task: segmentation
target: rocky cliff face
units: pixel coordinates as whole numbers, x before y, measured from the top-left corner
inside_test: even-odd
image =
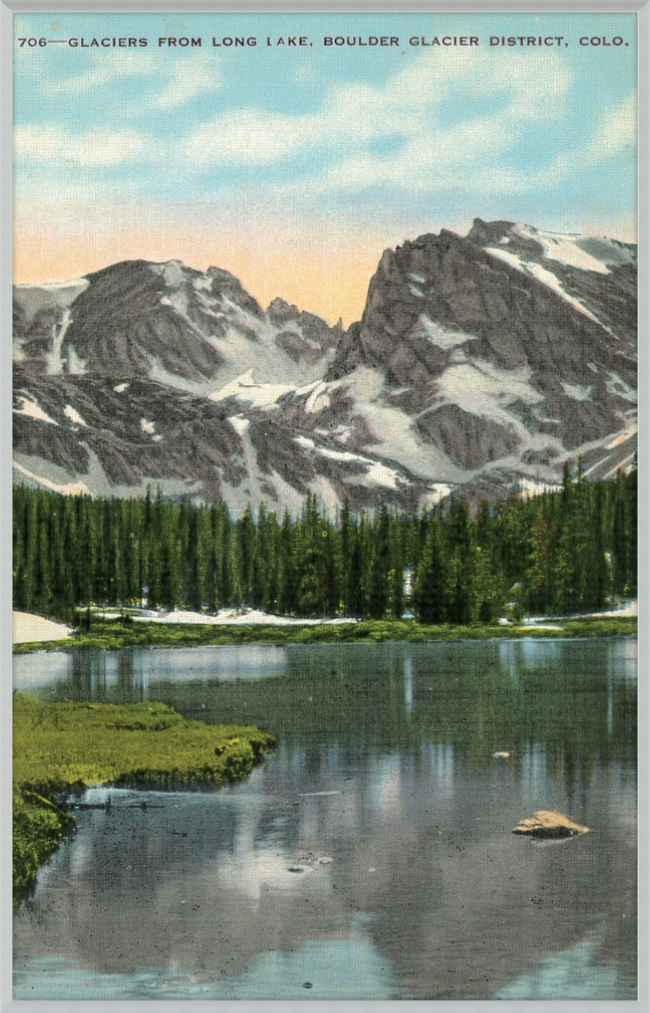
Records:
[[[90,372],[105,375],[147,376],[179,388],[207,394],[253,367],[265,381],[304,382],[321,374],[342,333],[340,327],[330,328],[324,321],[276,299],[266,313],[229,272],[213,267],[203,274],[174,260],[160,265],[139,260],[120,263],[66,285],[14,287],[14,358],[32,373],[77,375]]]
[[[171,494],[225,500],[237,511],[265,498],[273,509],[298,509],[307,491],[315,491],[333,509],[348,498],[356,508],[384,501],[406,508],[459,489],[472,497],[500,498],[517,482],[530,489],[557,483],[565,460],[582,454],[587,477],[606,477],[633,461],[636,431],[636,247],[603,238],[555,235],[514,223],[477,221],[466,238],[444,230],[384,252],[370,285],[363,318],[346,332],[276,298],[265,312],[232,275],[213,267],[204,275],[175,261],[159,265],[140,261],[118,264],[66,286],[17,286],[15,296],[15,443],[17,478],[69,489],[80,484],[92,491],[134,493],[153,480]]]
[[[623,443],[627,449],[636,418],[636,247],[603,239],[555,235],[504,222],[484,223],[478,219],[466,239],[444,230],[385,252],[370,286],[363,318],[343,339],[327,376],[336,381],[367,368],[383,376],[383,401],[401,409],[413,420],[411,428],[455,464],[470,472],[493,465],[531,472],[529,466],[539,467],[542,480],[551,481],[551,471],[570,454],[584,453],[595,470],[603,474]],[[596,445],[616,434],[616,446]]]

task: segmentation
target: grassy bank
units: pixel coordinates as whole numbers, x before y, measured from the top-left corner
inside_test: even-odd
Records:
[[[232,725],[218,726],[187,720],[163,703],[147,703],[122,706],[84,703],[44,703],[16,692],[13,698],[14,771],[13,792],[13,842],[14,906],[34,884],[38,867],[50,856],[75,821],[59,803],[60,796],[75,786],[99,784],[165,788],[205,783],[220,785],[248,775],[260,757],[276,743],[273,736],[256,728]]]
[[[637,617],[583,618],[556,621],[561,629],[493,625],[451,626],[426,626],[413,621],[372,621],[335,625],[288,626],[238,625],[161,624],[114,620],[109,622],[95,622],[90,628],[65,641],[36,642],[14,645],[14,653],[28,653],[41,650],[68,650],[78,647],[95,647],[108,648],[158,646],[179,647],[260,643],[277,645],[294,644],[405,641],[415,642],[478,639],[513,639],[533,637],[580,637],[637,635]]]

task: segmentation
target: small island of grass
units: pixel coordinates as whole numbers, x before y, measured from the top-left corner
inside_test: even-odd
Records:
[[[155,702],[125,705],[82,703],[45,703],[16,692],[13,698],[14,778],[13,790],[13,875],[15,907],[32,887],[39,867],[56,849],[75,821],[60,799],[73,789],[98,783],[147,788],[168,788],[205,784],[222,785],[248,775],[264,753],[276,745],[274,736],[256,728],[231,725],[217,726],[187,719],[166,705]]]

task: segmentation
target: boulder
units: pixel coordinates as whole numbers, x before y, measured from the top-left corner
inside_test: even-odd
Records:
[[[577,823],[564,814],[553,811],[539,811],[532,816],[521,821],[519,825],[513,829],[513,833],[526,835],[538,838],[564,838],[592,832],[591,828]]]

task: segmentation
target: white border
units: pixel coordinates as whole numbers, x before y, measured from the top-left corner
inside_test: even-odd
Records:
[[[194,1013],[198,1011],[260,1013],[281,1010],[373,1013],[379,1006],[404,1013],[424,1008],[459,1013],[505,1010],[568,1013],[650,1013],[650,965],[644,955],[650,948],[650,751],[648,695],[644,629],[649,618],[650,540],[644,521],[648,513],[650,453],[643,399],[639,409],[641,434],[639,454],[640,514],[639,758],[639,999],[635,1001],[381,1001],[293,1001],[173,1001],[12,1001],[11,776],[11,472],[12,195],[11,184],[12,142],[12,14],[32,12],[230,12],[297,12],[394,13],[427,12],[525,13],[546,12],[638,12],[639,124],[639,386],[650,394],[649,310],[650,306],[650,0],[572,0],[568,2],[505,0],[414,1],[402,4],[383,0],[330,0],[325,2],[240,0],[237,4],[226,0],[139,0],[116,0],[104,3],[87,0],[0,0],[0,396],[0,473],[2,480],[0,503],[0,593],[5,606],[0,614],[0,642],[7,665],[0,687],[0,758],[2,767],[0,821],[0,1012],[49,1013]]]

